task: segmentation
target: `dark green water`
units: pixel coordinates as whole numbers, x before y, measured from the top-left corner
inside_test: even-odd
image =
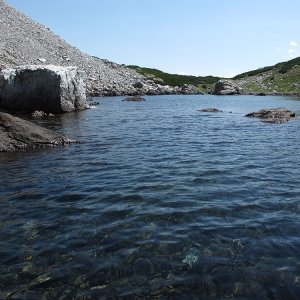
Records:
[[[20,153],[0,154],[0,299],[300,299],[300,119],[295,119],[285,124],[268,124],[244,117],[246,113],[267,107],[285,107],[300,112],[300,100],[284,97],[267,97],[161,96],[146,98],[145,102],[136,103],[122,102],[120,97],[97,99],[101,103],[96,109],[59,116],[39,123],[81,140],[82,144]],[[208,107],[218,107],[223,113],[202,113],[196,110]]]

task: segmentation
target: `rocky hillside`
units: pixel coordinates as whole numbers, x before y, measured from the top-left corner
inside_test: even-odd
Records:
[[[197,87],[199,92],[208,93],[212,90],[214,94],[222,95],[243,94],[278,95],[293,95],[300,96],[300,57],[288,61],[278,63],[275,65],[261,68],[240,74],[230,79],[211,76],[201,77],[172,74],[165,73],[159,70],[146,68],[142,68],[137,66],[128,66],[143,75],[149,78],[152,78],[154,82],[162,82],[171,86],[185,84],[187,85],[192,84]]]
[[[51,64],[65,66],[77,66],[82,70],[86,72],[87,92],[90,95],[124,95],[147,94],[158,94],[163,92],[162,86],[155,83],[151,80],[125,66],[117,64],[91,56],[70,45],[43,25],[39,24],[16,10],[12,7],[6,4],[4,0],[0,0],[0,68],[28,64]]]
[[[300,95],[300,57],[288,61],[276,64],[277,65],[266,67],[241,74],[233,78],[234,81],[239,87],[244,94],[252,94],[291,95]]]

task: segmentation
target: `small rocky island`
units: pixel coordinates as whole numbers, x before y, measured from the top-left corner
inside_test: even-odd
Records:
[[[284,123],[288,121],[292,118],[295,117],[295,112],[293,112],[285,108],[272,108],[270,109],[262,109],[257,112],[252,112],[246,115],[246,117],[255,117],[260,119],[264,122],[273,123]]]
[[[207,112],[212,113],[223,112],[217,108],[205,108],[203,109],[197,110],[200,112]]]
[[[138,102],[145,101],[145,99],[141,96],[129,96],[131,97],[127,97],[121,101],[134,102]]]

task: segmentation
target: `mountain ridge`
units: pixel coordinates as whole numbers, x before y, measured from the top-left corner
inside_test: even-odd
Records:
[[[103,96],[156,94],[205,93],[210,93],[214,90],[214,86],[217,81],[224,78],[215,76],[199,76],[172,74],[155,69],[122,65],[87,54],[72,46],[45,26],[33,20],[6,3],[4,0],[0,0],[0,68],[10,67],[29,64],[50,64],[64,66],[76,66],[81,70],[85,71],[86,75],[87,95],[92,96]],[[246,72],[237,75],[230,79],[239,85],[244,94],[285,94],[300,95],[300,57],[288,61]]]
[[[180,82],[187,84],[193,84],[197,86],[200,92],[209,93],[214,90],[216,83],[220,80],[226,79],[227,81],[231,81],[238,85],[242,94],[259,94],[282,95],[300,95],[300,57],[298,57],[284,62],[280,62],[272,66],[267,66],[239,74],[231,78],[226,78],[214,76],[197,76],[173,74],[168,73],[155,69],[147,68],[136,66],[128,66],[143,75],[147,77],[153,78],[154,81],[160,81],[168,84],[172,86],[172,80],[176,85]]]

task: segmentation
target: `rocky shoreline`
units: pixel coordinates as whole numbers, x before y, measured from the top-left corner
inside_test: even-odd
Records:
[[[219,80],[215,85],[214,91],[212,93],[215,95],[220,95],[224,96],[229,95],[242,95],[263,96],[291,96],[300,97],[300,93],[291,93],[271,92],[260,92],[254,93],[256,92],[250,92],[243,88],[238,82],[231,80]]]

